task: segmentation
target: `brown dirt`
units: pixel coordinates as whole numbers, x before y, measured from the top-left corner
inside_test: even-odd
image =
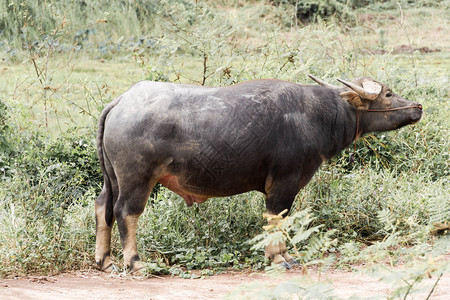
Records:
[[[437,52],[441,52],[441,50],[439,49],[434,48],[422,47],[417,48],[406,45],[401,45],[396,47],[389,53],[394,54],[410,54],[416,52],[420,52],[421,54]],[[367,49],[370,53],[375,54],[385,54],[389,52],[383,49]]]
[[[142,279],[128,275],[113,275],[96,271],[82,271],[61,274],[56,276],[45,276],[25,277],[14,279],[0,279],[0,299],[219,299],[234,291],[241,286],[248,283],[273,284],[290,279],[305,277],[315,282],[325,282],[331,281],[334,289],[334,295],[345,299],[355,295],[363,297],[381,296],[382,299],[389,295],[390,284],[383,283],[372,277],[358,273],[354,273],[341,270],[330,270],[325,273],[320,274],[316,271],[308,271],[308,277],[299,270],[291,270],[282,277],[275,280],[261,272],[256,273],[244,272],[230,272],[201,279],[185,279],[167,276]],[[450,299],[450,274],[444,274],[436,288],[431,299],[439,300]],[[424,282],[428,287],[420,294],[408,299],[425,299],[436,279],[432,278]],[[249,294],[238,293],[244,296]]]

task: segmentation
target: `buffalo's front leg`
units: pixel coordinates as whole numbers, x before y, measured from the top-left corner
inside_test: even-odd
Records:
[[[287,252],[286,244],[283,242],[276,243],[271,243],[266,247],[265,252],[265,256],[269,258],[273,263],[281,265],[289,269],[293,266],[292,265],[298,264],[296,260]],[[269,227],[271,225],[277,227],[282,220],[281,220],[279,215],[266,214],[265,217],[267,218]]]
[[[298,176],[286,176],[286,178],[278,179],[276,180],[269,177],[266,182],[266,202],[268,225],[272,225],[277,226],[281,219],[279,215],[283,211],[287,212],[282,217],[286,217],[299,190]],[[269,258],[273,263],[280,264],[287,268],[291,268],[291,265],[298,264],[292,256],[288,254],[285,242],[276,242],[268,245],[265,250],[265,256]]]

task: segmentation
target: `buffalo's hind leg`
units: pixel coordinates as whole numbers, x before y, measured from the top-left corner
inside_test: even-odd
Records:
[[[143,267],[141,263],[139,262],[140,258],[137,251],[137,245],[136,236],[138,219],[144,210],[152,188],[157,181],[142,181],[139,183],[134,182],[124,187],[120,186],[119,189],[120,190],[118,199],[114,206],[114,214],[116,218],[123,249],[124,259],[124,266],[128,268],[131,272],[137,271]]]
[[[112,207],[108,207],[108,205],[112,206],[112,203],[107,203],[109,199],[111,191],[104,187],[102,191],[97,199],[95,203],[96,227],[96,243],[95,260],[99,268],[103,271],[111,271],[113,267],[113,263],[110,257],[110,250],[111,234],[112,226],[114,222],[114,217],[111,211],[107,211],[112,209]]]

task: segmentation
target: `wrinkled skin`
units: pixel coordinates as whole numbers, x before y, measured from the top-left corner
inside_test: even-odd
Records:
[[[356,139],[357,109],[359,118],[358,136],[368,132],[392,130],[419,121],[422,114],[421,106],[393,94],[388,87],[380,84],[382,90],[375,99],[369,100],[347,87],[303,85],[277,80],[255,80],[228,87],[217,88],[142,81],[138,83],[106,107],[100,117],[97,144],[100,162],[104,177],[103,189],[96,202],[97,241],[95,258],[101,270],[111,269],[110,246],[112,222],[117,222],[124,253],[124,264],[133,271],[140,268],[136,244],[136,229],[139,216],[143,211],[152,188],[158,182],[183,197],[189,206],[195,202],[200,203],[212,197],[228,196],[255,190],[265,194],[268,214],[276,214],[290,209],[296,195],[302,187],[306,185],[322,162],[332,157]],[[266,255],[278,263],[288,264],[292,257],[287,254],[285,244],[267,246]],[[418,107],[386,112],[368,112],[363,109],[381,109],[409,106],[414,105]],[[359,85],[369,82],[379,84],[369,78],[360,78],[352,83]]]

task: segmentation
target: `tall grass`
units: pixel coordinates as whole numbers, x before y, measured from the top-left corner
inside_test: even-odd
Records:
[[[152,28],[154,21],[154,15],[161,7],[161,1],[94,1],[85,1],[65,0],[61,1],[51,0],[45,1],[19,0],[1,0],[0,5],[0,40],[4,40],[17,47],[34,47],[53,34],[55,30],[64,29],[60,42],[71,43],[81,46],[93,35],[102,35],[101,39],[117,38],[123,35],[138,36]],[[95,24],[104,24],[99,27]]]

